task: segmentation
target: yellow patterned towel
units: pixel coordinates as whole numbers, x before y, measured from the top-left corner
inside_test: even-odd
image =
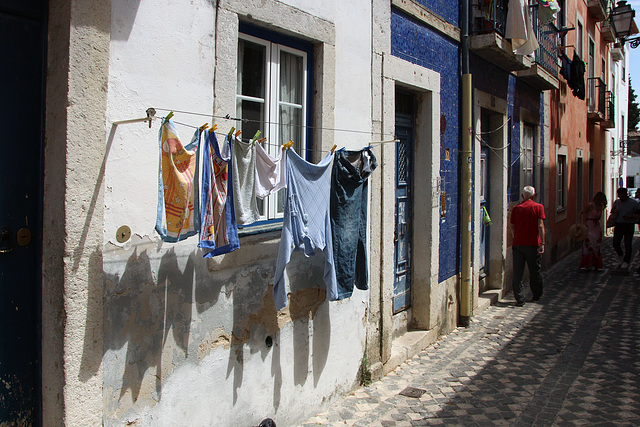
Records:
[[[184,147],[181,142],[174,124],[171,120],[165,120],[160,128],[159,137],[160,150],[161,154],[159,176],[158,211],[156,230],[165,242],[176,242],[198,233],[198,221],[194,211],[199,213],[196,187],[194,178],[196,174],[197,152],[196,150],[201,131],[197,130],[190,144]]]

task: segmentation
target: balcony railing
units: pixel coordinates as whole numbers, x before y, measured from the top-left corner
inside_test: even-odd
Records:
[[[474,0],[472,7],[471,34],[481,34],[495,32],[504,37],[505,33],[506,25],[507,8],[508,0]]]
[[[605,91],[605,119],[601,122],[601,126],[605,128],[615,128],[615,102],[614,95],[612,91]]]
[[[588,115],[590,119],[598,122],[604,120],[606,116],[606,85],[600,77],[592,77],[587,79],[587,97]]]
[[[538,5],[537,5],[530,7],[533,27],[540,47],[535,53],[535,61],[539,64],[553,76],[557,78],[558,76],[558,28],[552,23],[544,25],[539,25],[538,16]]]

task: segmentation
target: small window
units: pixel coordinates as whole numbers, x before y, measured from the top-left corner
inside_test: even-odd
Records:
[[[634,188],[636,187],[635,182],[635,176],[627,176],[626,183],[626,188]]]
[[[567,170],[566,172],[567,160],[566,155],[557,155],[557,178],[556,182],[557,192],[557,198],[556,202],[557,210],[566,210],[566,202],[567,198],[566,194],[567,190]]]
[[[282,145],[293,139],[294,143],[293,147],[301,157],[306,158],[309,141],[307,129],[309,103],[308,98],[308,84],[310,80],[308,63],[310,46],[305,50],[251,35],[240,33],[238,43],[238,58],[236,104],[236,114],[238,118],[247,120],[238,124],[244,138],[250,139],[259,129],[267,139],[264,147],[273,157],[278,155]],[[283,218],[284,204],[284,189],[278,193],[258,202],[261,222]]]
[[[583,51],[583,43],[584,33],[583,26],[582,22],[578,22],[576,36],[577,37],[576,44],[576,48],[577,52],[580,57],[580,58],[584,60]]]
[[[534,174],[535,156],[534,146],[535,136],[535,130],[533,126],[526,123],[523,127],[523,135],[521,147],[521,188],[528,186],[535,186],[535,178]]]

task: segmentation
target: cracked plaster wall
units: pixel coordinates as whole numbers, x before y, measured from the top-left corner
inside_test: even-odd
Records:
[[[111,127],[113,121],[142,117],[147,107],[203,112],[233,110],[237,22],[242,19],[267,23],[276,28],[288,28],[307,40],[318,37],[323,66],[320,87],[322,126],[366,130],[370,128],[371,47],[370,2],[330,3],[323,2],[221,1],[218,9],[213,1],[195,0],[181,6],[171,0],[112,2],[107,134],[108,160],[106,164],[103,261],[104,277],[104,310],[94,313],[104,321],[104,380],[103,403],[104,425],[255,425],[268,415],[284,425],[300,421],[354,387],[364,349],[368,293],[356,290],[352,298],[338,303],[325,302],[322,254],[308,259],[295,253],[288,269],[291,293],[289,307],[277,313],[271,293],[280,233],[272,232],[240,238],[241,249],[206,261],[196,247],[196,236],[174,245],[162,243],[154,230],[157,202],[158,122],[150,130],[145,122]],[[333,135],[316,137],[316,144],[337,143],[354,149],[368,144],[369,134]],[[212,119],[176,113],[176,121],[196,126]],[[133,235],[125,244],[116,243],[116,230],[124,224],[130,227]],[[179,125],[180,138],[187,144],[194,130]],[[292,16],[317,25],[319,29],[299,28]],[[336,73],[336,69],[348,69],[350,73]],[[216,33],[216,25],[226,31]]]

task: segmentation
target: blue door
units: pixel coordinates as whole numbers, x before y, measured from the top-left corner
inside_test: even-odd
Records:
[[[0,157],[0,341],[0,425],[37,425],[41,424],[40,409],[40,334],[41,246],[42,154],[44,103],[44,82],[46,23],[46,2],[37,0],[10,1],[0,0],[0,40],[3,64],[0,68],[0,98],[2,105],[0,112],[0,128],[3,153]]]
[[[396,144],[396,192],[395,215],[395,230],[394,234],[395,246],[395,275],[393,305],[393,312],[397,313],[410,307],[411,303],[411,241],[412,234],[411,230],[412,208],[412,159],[413,137],[413,115],[396,114],[396,139],[400,140]]]

